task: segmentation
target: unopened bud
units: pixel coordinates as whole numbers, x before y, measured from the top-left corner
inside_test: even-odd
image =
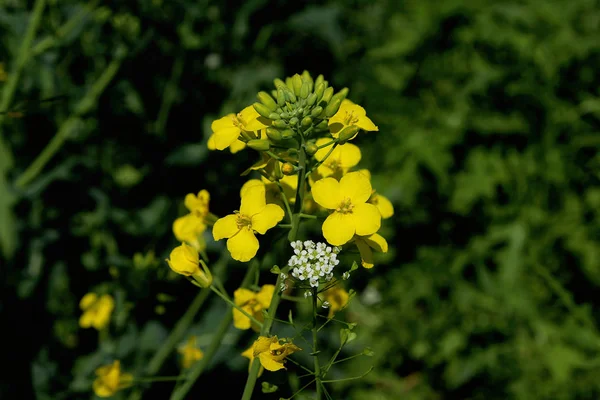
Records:
[[[330,102],[333,102],[337,100],[343,101],[346,97],[349,91],[348,88],[344,88],[341,90],[332,97]]]
[[[328,121],[326,120],[324,120],[317,124],[316,129],[319,130],[326,130],[328,127]]]
[[[312,93],[307,97],[306,102],[308,106],[311,106],[315,104],[317,100],[317,95],[316,93]]]
[[[292,102],[290,103],[295,103],[297,100],[296,96],[293,92],[288,90],[288,91],[285,92],[285,94],[287,101]]]
[[[307,70],[304,70],[301,76],[302,76],[303,81],[308,82],[311,87],[313,84],[313,79],[310,74]]]
[[[329,87],[324,90],[324,92],[323,96],[321,100],[321,101],[327,103],[329,102],[333,95],[333,91],[335,90],[331,87]]]
[[[332,100],[327,106],[325,109],[325,116],[327,117],[331,117],[336,114],[339,109],[341,104],[341,100],[339,99],[333,100],[332,98]]]
[[[282,88],[278,88],[277,91],[277,104],[281,106],[285,105],[286,99],[285,93],[283,89]]]
[[[268,107],[261,103],[256,102],[256,103],[253,104],[253,108],[262,116],[266,118],[269,118],[269,114],[270,116],[272,109],[271,111]]]
[[[293,82],[293,78],[291,77],[286,77],[286,78],[285,82],[288,89],[293,92],[294,90]]]
[[[279,119],[272,122],[272,125],[277,128],[281,129],[285,129],[287,127],[287,123],[283,120]]]
[[[320,116],[323,111],[323,107],[319,106],[313,108],[311,112],[311,116],[314,118],[316,118]]]
[[[282,136],[282,139],[290,139],[296,136],[295,132],[291,129],[285,129],[285,130],[281,132]]]
[[[273,171],[273,175],[275,179],[275,180],[279,180],[283,178],[283,174],[280,162],[275,162],[274,168]]]
[[[255,150],[260,151],[265,151],[269,150],[270,146],[270,144],[269,140],[261,139],[253,139],[255,140],[250,140],[247,142],[247,146]]]
[[[295,167],[290,163],[284,163],[281,167],[281,172],[285,175],[294,175],[296,171]]]
[[[321,74],[319,74],[316,79],[314,83],[314,84],[317,89],[320,83],[324,82],[324,76]]]
[[[301,94],[301,88],[303,84],[302,79],[299,74],[295,74],[292,78],[292,80],[293,90],[296,96],[300,96]]]
[[[300,91],[300,96],[302,99],[306,99],[308,97],[309,93],[309,86],[310,86],[308,82],[303,82]]]
[[[312,118],[309,116],[307,116],[303,118],[301,122],[301,125],[305,128],[310,127],[308,126],[312,125]]]
[[[305,150],[307,154],[307,155],[312,156],[318,151],[318,146],[314,143],[310,143],[305,146]]]
[[[278,89],[282,88],[286,86],[285,82],[284,82],[280,79],[279,78],[275,78],[274,80],[274,84],[277,89]]]
[[[294,126],[298,124],[299,120],[297,117],[293,117],[289,120],[289,124],[292,126]]]
[[[314,92],[315,96],[316,94],[317,100],[321,100],[321,99],[323,96],[326,88],[324,83],[322,82],[318,84],[317,85]]]
[[[282,139],[282,135],[280,130],[277,129],[272,127],[268,127],[266,130],[267,135],[269,138],[270,139],[274,141],[279,141]]]
[[[269,114],[268,118],[272,120],[277,120],[281,119],[281,117],[278,113],[274,112],[273,112]]]
[[[261,91],[257,94],[257,96],[258,100],[268,108],[272,111],[276,110],[277,108],[277,104],[273,97],[270,96],[267,92]]]
[[[355,137],[358,133],[360,129],[360,128],[354,125],[353,126],[349,126],[345,128],[340,132],[339,131],[338,139],[340,143],[341,144]]]

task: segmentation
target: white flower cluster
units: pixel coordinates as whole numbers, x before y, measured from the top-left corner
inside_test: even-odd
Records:
[[[332,248],[324,243],[319,242],[315,244],[313,241],[308,240],[306,241],[295,241],[291,243],[293,249],[295,254],[289,259],[288,264],[292,269],[291,275],[295,278],[301,281],[308,280],[311,287],[318,287],[320,278],[322,278],[326,281],[330,281],[333,277],[333,268],[339,264],[337,256],[340,250],[337,246]]]

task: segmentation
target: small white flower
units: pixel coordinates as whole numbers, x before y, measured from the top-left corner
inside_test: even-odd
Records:
[[[312,296],[312,291],[308,290],[307,289],[304,293],[304,297],[307,298],[311,296]]]
[[[282,292],[286,291],[288,289],[288,285],[285,283],[281,283],[280,290]]]
[[[350,273],[351,272],[348,271],[344,272],[342,276],[344,280],[348,280],[350,277]]]
[[[322,308],[328,308],[330,307],[330,303],[328,301],[324,301],[322,304]]]
[[[288,275],[285,273],[281,273],[280,276],[281,279],[283,280],[287,279]]]

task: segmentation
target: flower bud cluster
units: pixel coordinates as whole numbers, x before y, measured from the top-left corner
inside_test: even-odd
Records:
[[[331,247],[321,242],[315,243],[312,241],[309,240],[305,241],[295,241],[291,243],[293,249],[295,254],[289,259],[288,264],[292,269],[291,275],[295,278],[301,281],[308,281],[311,287],[318,287],[321,280],[328,282],[333,278],[333,270],[339,263],[337,256],[340,250],[338,247]]]
[[[334,90],[321,74],[314,80],[306,70],[301,75],[297,74],[284,80],[274,79],[275,88],[270,94],[266,92],[258,92],[258,101],[252,105],[259,115],[268,121],[266,132],[269,139],[276,142],[294,138],[298,132],[314,134],[329,132],[328,122],[329,118],[336,114],[348,92],[347,87],[334,94]]]

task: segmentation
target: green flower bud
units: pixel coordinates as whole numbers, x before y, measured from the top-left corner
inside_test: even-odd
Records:
[[[286,85],[281,79],[277,78],[274,79],[274,84],[277,90],[278,89],[286,87]]]
[[[293,81],[292,77],[286,77],[286,81],[285,82],[288,89],[292,92],[294,91]]]
[[[323,111],[323,107],[319,106],[318,106],[314,108],[313,108],[311,112],[311,117],[316,118],[320,116]]]
[[[277,120],[281,119],[280,114],[279,114],[275,112],[269,114],[268,118],[272,120]]]
[[[277,180],[279,180],[283,178],[283,175],[281,167],[279,162],[275,162],[273,173],[274,178]]]
[[[302,116],[304,113],[304,109],[305,108],[301,107],[297,109],[296,108],[297,114],[298,116]]]
[[[271,96],[275,99],[277,99],[277,90],[275,89],[271,91]]]
[[[287,112],[284,111],[280,112],[280,114],[281,118],[286,119],[290,118],[290,114]]]
[[[318,101],[319,99],[320,101],[323,96],[326,88],[324,83],[319,83],[316,87],[314,94],[316,95],[316,100]]]
[[[285,105],[286,99],[285,93],[283,89],[282,88],[278,88],[277,91],[277,103],[280,107],[281,106]]]
[[[255,139],[247,142],[247,146],[255,150],[260,151],[265,151],[269,150],[270,146],[270,144],[269,140],[261,139]]]
[[[332,97],[330,102],[334,102],[336,100],[340,100],[340,102],[344,100],[346,97],[349,91],[348,88],[344,88],[341,90]]]
[[[309,93],[309,84],[308,82],[304,82],[301,87],[300,90],[300,96],[302,99],[306,99],[308,97]]]
[[[277,128],[282,129],[283,129],[287,128],[287,124],[284,120],[280,119],[272,122],[272,125]]]
[[[307,154],[307,155],[312,156],[318,151],[318,148],[315,143],[310,143],[305,146],[305,150]]]
[[[317,99],[317,94],[315,93],[311,93],[307,98],[306,102],[309,107],[314,105],[316,103]]]
[[[332,100],[327,106],[325,109],[325,116],[327,117],[331,117],[336,114],[339,109],[341,104],[341,100],[339,99],[334,99],[336,100]]]
[[[307,70],[304,70],[302,74],[302,80],[308,82],[311,87],[313,86],[313,79],[310,74]]]
[[[319,84],[323,83],[324,81],[324,76],[321,74],[319,74],[314,83],[314,86],[318,88]]]
[[[282,135],[282,139],[287,140],[285,139],[290,139],[294,137],[295,137],[296,133],[291,129],[286,129],[281,132]]]
[[[290,103],[294,103],[298,100],[297,99],[295,95],[292,91],[286,91],[285,94],[287,101],[292,102]]]
[[[271,111],[268,107],[261,103],[256,102],[256,103],[253,104],[253,108],[262,116],[266,118],[269,118],[270,113],[271,115]]]
[[[301,92],[301,88],[303,84],[302,79],[299,74],[295,74],[292,78],[293,92],[294,92],[296,96],[300,96]]]
[[[328,121],[326,120],[322,120],[318,125],[317,123],[316,129],[319,130],[327,130],[328,128]]]
[[[270,139],[274,141],[278,141],[282,140],[282,136],[281,131],[277,129],[272,127],[268,127],[266,130],[267,135],[269,138]]]
[[[332,98],[334,89],[331,87],[329,87],[324,90],[323,98],[322,96],[321,101],[322,102],[329,103],[330,99]]]
[[[296,117],[293,117],[289,120],[289,124],[293,126],[297,125],[299,121],[300,120]]]
[[[355,137],[358,132],[359,132],[360,128],[354,125],[353,126],[349,126],[345,128],[340,132],[339,133],[338,139],[340,144],[342,144],[351,139]]]
[[[257,96],[258,100],[268,108],[272,111],[276,110],[277,108],[277,104],[273,97],[272,97],[267,93],[263,91],[260,91]]]
[[[301,122],[301,125],[306,128],[312,125],[312,118],[309,116],[307,116],[303,118]]]

